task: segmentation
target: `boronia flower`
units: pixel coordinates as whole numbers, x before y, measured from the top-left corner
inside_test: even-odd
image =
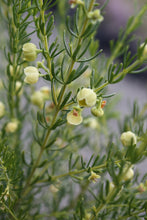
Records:
[[[43,108],[44,102],[44,96],[42,92],[41,91],[38,91],[34,92],[31,96],[31,102],[35,105],[39,107],[41,110]]]
[[[24,68],[24,72],[26,76],[24,80],[24,82],[29,84],[33,84],[37,83],[37,82],[39,78],[39,73],[37,68],[32,66],[27,66],[29,67]]]
[[[25,43],[23,46],[22,50],[23,50],[24,59],[27,61],[32,61],[36,60],[37,56],[37,48],[35,44],[31,43]]]
[[[5,104],[4,106],[3,102],[0,101],[0,118],[4,116],[5,112]]]
[[[69,4],[71,5],[71,8],[75,8],[77,4],[78,5],[84,5],[84,2],[81,0],[69,0]]]
[[[123,145],[127,147],[131,146],[131,144],[134,145],[136,144],[137,140],[136,136],[133,132],[129,131],[125,132],[124,131],[121,135],[120,139]]]
[[[80,125],[78,124],[82,123],[83,119],[81,115],[81,109],[75,108],[67,114],[67,122],[72,125]]]
[[[88,180],[94,182],[92,183],[96,183],[98,178],[100,178],[100,176],[95,173],[96,172],[91,171],[91,174],[89,178],[88,179]]]
[[[92,24],[95,24],[97,21],[102,22],[104,18],[103,17],[101,14],[99,9],[97,9],[88,13],[88,17],[91,21]]]
[[[84,88],[80,90],[77,95],[77,100],[79,105],[83,107],[91,107],[95,105],[97,97],[95,92],[91,89],[87,88]]]
[[[18,128],[18,121],[14,119],[15,120],[13,120],[10,122],[8,122],[5,128],[6,132],[9,133],[14,133]]]

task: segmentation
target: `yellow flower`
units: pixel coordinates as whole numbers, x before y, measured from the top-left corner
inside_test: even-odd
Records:
[[[7,123],[6,127],[5,128],[6,132],[9,133],[13,133],[17,130],[18,126],[18,121],[16,120],[12,120],[11,122]]]
[[[131,144],[135,145],[137,141],[136,135],[132,132],[130,131],[126,131],[128,132],[124,132],[122,133],[120,138],[123,145],[127,147],[131,146]]]
[[[77,95],[77,100],[79,105],[85,107],[91,107],[95,105],[97,97],[95,92],[91,89],[88,88],[84,88],[80,90]]]
[[[39,78],[39,73],[37,68],[32,66],[27,66],[29,67],[24,68],[24,72],[26,76],[24,80],[24,82],[29,84],[33,84],[37,83],[37,82]]]
[[[98,9],[95,10],[88,13],[88,17],[91,21],[92,24],[95,24],[97,21],[102,22],[104,18],[103,17],[100,13],[100,10]]]
[[[21,50],[23,50],[23,54],[26,61],[32,61],[36,60],[37,56],[37,48],[35,44],[31,43],[26,43],[23,45],[23,49]]]
[[[43,108],[44,102],[44,96],[41,91],[38,91],[34,92],[31,96],[31,102],[35,105],[39,107],[41,110]]]
[[[80,125],[78,124],[82,123],[83,119],[81,115],[81,114],[80,110],[74,109],[68,113],[67,116],[67,122],[72,125]]]
[[[89,178],[88,179],[88,180],[94,182],[92,183],[96,183],[98,178],[100,178],[100,176],[95,173],[96,172],[91,171],[91,174]]]
[[[0,100],[0,118],[4,116],[5,112],[5,106]]]

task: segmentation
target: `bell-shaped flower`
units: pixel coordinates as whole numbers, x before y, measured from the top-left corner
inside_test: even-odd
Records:
[[[24,72],[26,76],[24,80],[24,82],[29,84],[33,84],[37,83],[37,82],[39,78],[39,73],[37,68],[32,66],[29,66],[25,68],[24,71]]]
[[[79,105],[83,107],[91,107],[95,105],[97,97],[95,92],[91,89],[87,88],[84,88],[80,90],[77,95],[77,100]]]
[[[25,60],[28,61],[32,61],[36,60],[37,56],[37,48],[35,44],[31,43],[25,43],[23,46],[22,51],[23,49],[23,55]]]
[[[132,146],[130,145],[135,145],[137,141],[136,135],[132,132],[130,131],[126,131],[128,132],[123,132],[121,135],[120,139],[123,145],[127,147]]]
[[[74,109],[70,111],[67,115],[67,122],[72,125],[78,125],[82,123],[83,119],[81,115],[81,109],[74,107]]]

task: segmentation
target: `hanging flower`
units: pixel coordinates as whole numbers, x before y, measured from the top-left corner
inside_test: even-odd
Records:
[[[128,132],[124,132],[122,133],[120,138],[123,145],[127,147],[132,146],[130,145],[135,145],[137,141],[136,135],[132,132],[130,131],[126,131]]]
[[[37,68],[32,66],[29,66],[25,68],[24,71],[24,72],[26,76],[24,80],[24,82],[29,84],[33,84],[37,83],[37,82],[39,78],[39,73]]]
[[[102,99],[103,98],[98,98],[97,103],[96,101],[96,106],[91,109],[91,113],[95,116],[97,117],[101,117],[105,114],[104,113],[103,109],[106,104],[106,103],[105,99],[103,102]]]
[[[91,112],[94,116],[98,117],[102,117],[104,114],[104,112],[102,108],[93,107],[91,110]]]
[[[100,176],[95,173],[96,172],[91,171],[91,174],[89,178],[88,179],[88,180],[94,182],[92,183],[96,183],[98,178],[100,178]]]
[[[0,118],[4,116],[5,112],[5,104],[4,106],[3,102],[0,101]]]
[[[36,60],[37,56],[37,48],[35,44],[31,43],[25,43],[23,46],[23,50],[22,48],[23,52],[24,58],[26,61],[32,61]]]
[[[82,123],[83,119],[81,115],[81,109],[75,108],[67,114],[67,122],[72,125],[80,125],[78,124]]]
[[[103,17],[101,14],[99,9],[97,9],[88,13],[88,17],[91,21],[92,24],[96,24],[96,22],[102,22],[104,18]]]
[[[80,90],[77,95],[77,100],[79,105],[83,107],[91,107],[95,105],[97,97],[95,92],[91,89],[87,88],[84,88]]]

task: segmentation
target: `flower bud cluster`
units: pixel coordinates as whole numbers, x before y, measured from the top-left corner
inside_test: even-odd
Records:
[[[101,109],[105,106],[106,102],[107,101],[102,101],[102,98],[97,99],[97,95],[96,94],[92,89],[88,88],[83,88],[78,92],[77,97],[78,107],[74,107],[72,111],[70,111],[67,115],[67,119],[68,123],[73,124],[71,125],[76,125],[80,124],[83,120],[81,114],[82,109],[80,108],[87,107],[92,107],[91,112],[94,116],[98,117],[102,117],[104,113],[105,112]],[[93,124],[96,129],[97,126],[94,121],[94,124]],[[85,124],[86,126],[86,121]]]

